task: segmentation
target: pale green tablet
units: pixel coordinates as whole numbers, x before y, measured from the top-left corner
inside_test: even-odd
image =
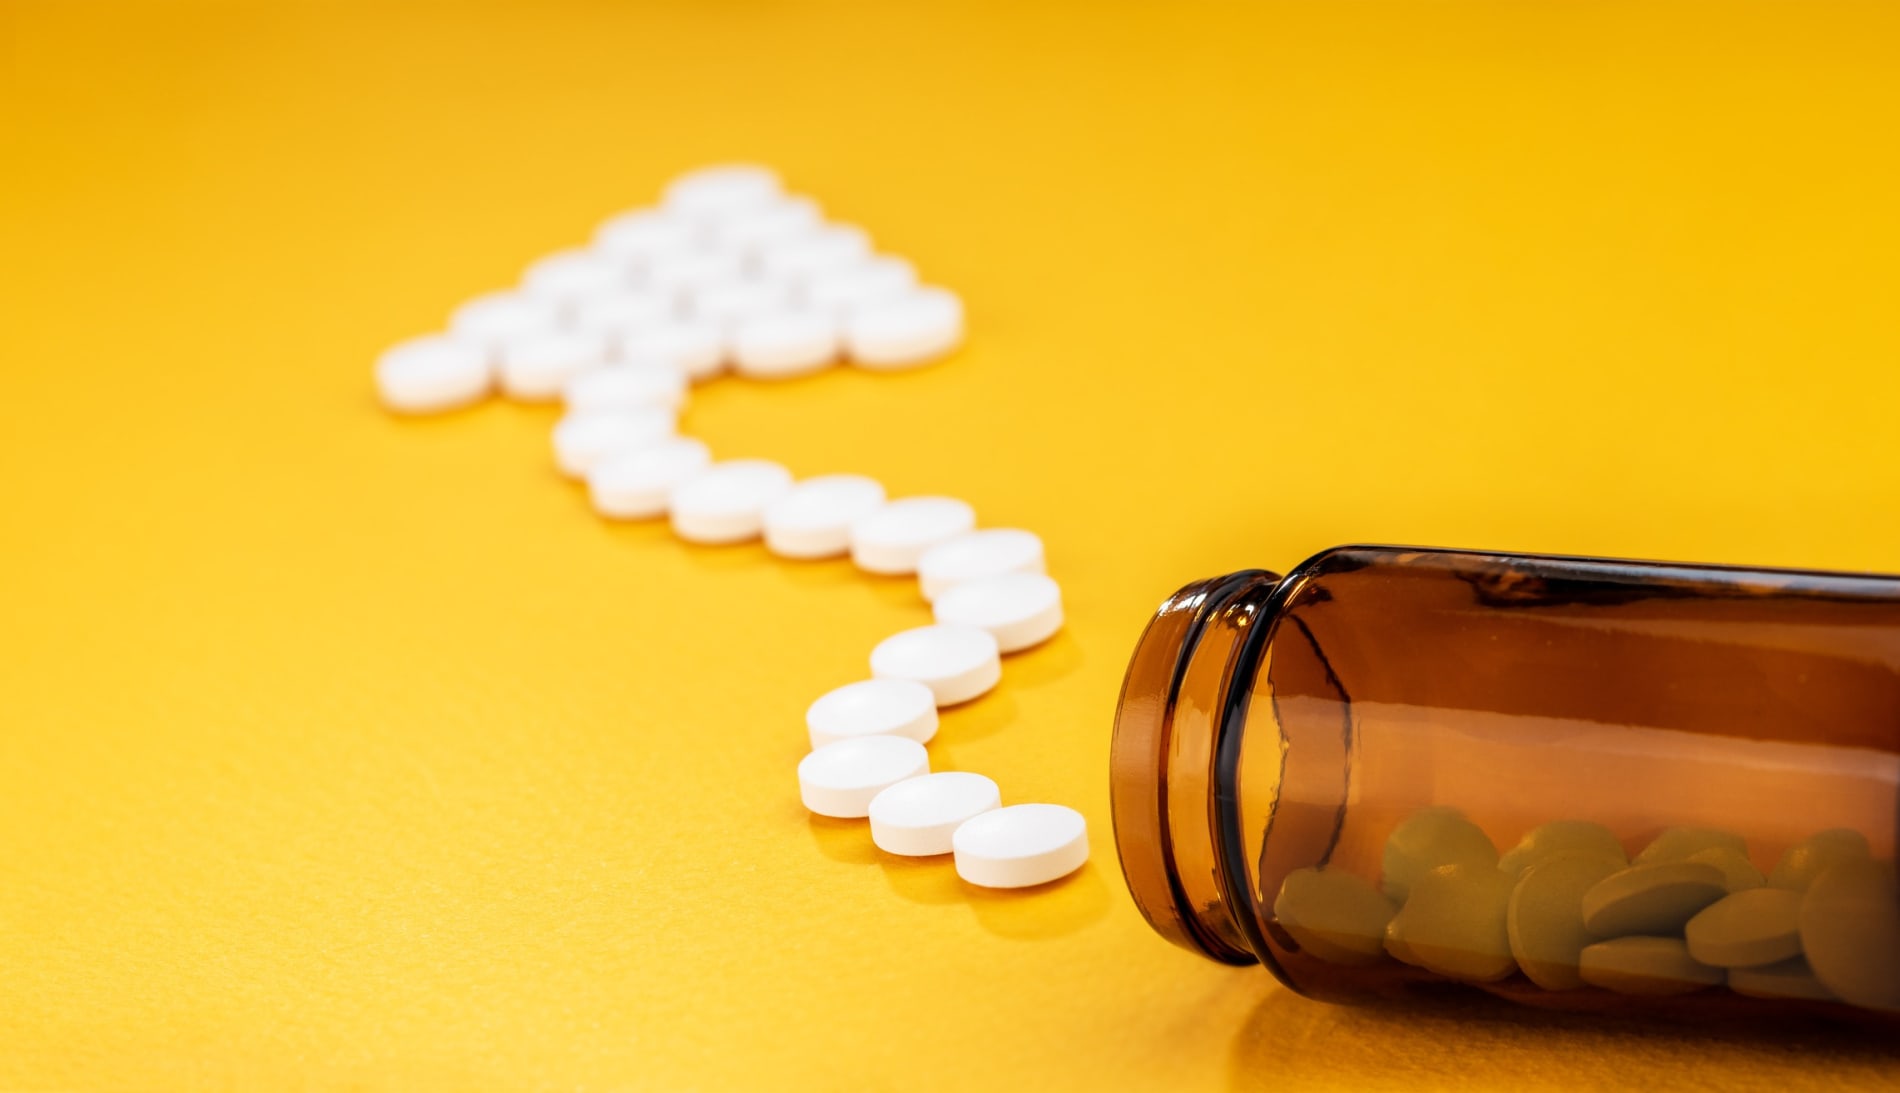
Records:
[[[1725,889],[1730,893],[1761,887],[1767,882],[1760,870],[1756,868],[1747,856],[1730,847],[1714,847],[1689,855],[1685,860],[1714,866],[1723,873]]]
[[[1900,902],[1893,865],[1862,858],[1837,862],[1813,880],[1803,898],[1799,919],[1801,940],[1809,964],[1822,984],[1843,1000],[1856,1005],[1881,1010],[1900,1010]]]
[[[1448,977],[1475,982],[1493,981],[1507,977],[1517,968],[1510,946],[1506,920],[1513,879],[1489,864],[1479,866],[1445,865],[1424,874],[1412,886],[1410,897],[1393,920],[1405,948],[1416,964]]]
[[[1518,965],[1533,982],[1547,990],[1570,990],[1584,985],[1578,973],[1579,954],[1584,947],[1599,940],[1586,931],[1580,906],[1584,893],[1609,876],[1625,868],[1619,846],[1616,858],[1605,857],[1589,851],[1571,851],[1540,861],[1524,871],[1515,884],[1507,907],[1507,928],[1511,951]]]
[[[1384,959],[1385,930],[1397,907],[1362,877],[1336,868],[1303,868],[1288,875],[1272,908],[1278,923],[1298,942],[1302,949],[1323,960],[1341,965],[1367,965]]]
[[[1679,827],[1665,830],[1633,859],[1634,864],[1667,861],[1681,861],[1698,852],[1713,848],[1726,847],[1746,856],[1747,850],[1745,841],[1734,833],[1713,829],[1689,827]]]
[[[1761,887],[1727,895],[1699,912],[1685,924],[1684,933],[1690,955],[1701,963],[1727,968],[1766,965],[1799,956],[1802,950],[1798,920],[1803,894],[1784,889]]]
[[[1586,947],[1580,953],[1580,975],[1584,982],[1622,994],[1657,996],[1682,994],[1723,983],[1725,971],[1694,961],[1681,938],[1634,936],[1599,942]]]
[[[1835,863],[1844,860],[1869,857],[1870,849],[1866,838],[1859,832],[1849,829],[1831,829],[1817,834],[1790,848],[1769,874],[1768,883],[1774,887],[1803,891],[1807,890],[1815,878]]]
[[[1493,869],[1498,861],[1497,852],[1489,837],[1459,811],[1445,806],[1420,809],[1397,826],[1389,837],[1384,853],[1381,887],[1387,896],[1401,903],[1406,900],[1415,881],[1435,868],[1454,864]]]
[[[1740,967],[1728,969],[1728,986],[1736,993],[1751,997],[1774,999],[1831,1000],[1835,996],[1815,977],[1805,958],[1795,957],[1778,963],[1754,967]]]
[[[1499,859],[1498,867],[1512,876],[1521,876],[1529,867],[1559,855],[1582,851],[1598,858],[1608,858],[1620,864],[1627,864],[1627,854],[1620,841],[1607,827],[1594,822],[1567,820],[1547,823],[1527,832],[1516,846]]]
[[[1685,923],[1696,913],[1727,894],[1722,873],[1712,865],[1682,861],[1661,861],[1631,866],[1600,881],[1584,895],[1581,906],[1586,928],[1598,938],[1614,938],[1632,935],[1678,936]]]
[[[1416,954],[1412,950],[1404,932],[1403,921],[1396,915],[1386,926],[1384,941],[1384,948],[1388,955],[1401,962],[1413,966],[1419,966],[1420,962]]]

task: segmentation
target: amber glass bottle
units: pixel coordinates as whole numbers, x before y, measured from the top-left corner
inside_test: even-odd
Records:
[[[1331,1000],[1440,991],[1455,983],[1542,1007],[1696,1016],[1808,1012],[1890,1022],[1900,1013],[1900,901],[1892,866],[1900,825],[1900,578],[1453,551],[1350,546],[1321,553],[1285,575],[1248,571],[1188,585],[1162,605],[1138,644],[1121,693],[1111,760],[1115,835],[1125,877],[1141,912],[1164,937],[1221,962],[1263,964],[1296,992]]]

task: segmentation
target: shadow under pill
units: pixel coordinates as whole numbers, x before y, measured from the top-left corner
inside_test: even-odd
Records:
[[[821,854],[833,861],[856,865],[868,865],[877,863],[887,858],[871,841],[867,819],[842,819],[808,814],[808,827]]]
[[[934,769],[951,769],[947,752],[941,748],[940,741],[949,738],[960,744],[989,737],[999,732],[1016,720],[1018,713],[1018,702],[1008,689],[1010,681],[1006,679],[1002,686],[974,700],[939,710],[940,725],[939,734],[931,743]]]
[[[1065,628],[1043,644],[1027,650],[1005,655],[1004,660],[1005,685],[1035,687],[1054,682],[1074,673],[1085,661],[1081,648]]]
[[[681,542],[689,561],[697,568],[706,572],[721,573],[737,572],[756,568],[774,560],[759,541],[726,545],[708,545]]]
[[[835,558],[818,560],[774,559],[780,563],[777,568],[787,582],[801,587],[822,588],[834,588],[858,584],[863,576],[847,558]]]
[[[951,855],[945,854],[928,857],[906,858],[879,852],[879,861],[887,881],[895,893],[907,901],[923,905],[939,906],[959,904],[967,901],[964,883],[957,876]]]
[[[983,929],[1000,937],[1021,940],[1042,940],[1070,935],[1107,917],[1112,903],[1111,891],[1097,864],[1093,860],[1076,873],[1049,883],[1028,888],[1005,890],[986,889],[958,880],[958,885]]]

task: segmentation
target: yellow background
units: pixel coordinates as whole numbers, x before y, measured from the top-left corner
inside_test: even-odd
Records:
[[[1092,1090],[1871,1084],[1900,1074],[1895,1050],[1853,1036],[1730,1034],[1447,1009],[1331,1009],[1172,949],[1148,933],[1120,885],[1107,814],[1107,732],[1124,659],[1153,604],[1185,580],[1364,540],[1900,571],[1900,199],[1900,23],[1891,4],[1042,5],[150,4],[7,0],[0,21],[0,1089]],[[1070,882],[1018,897],[964,888],[946,862],[881,858],[858,825],[810,820],[795,798],[805,703],[858,675],[875,640],[928,618],[910,583],[738,549],[687,549],[659,526],[605,527],[549,465],[550,410],[497,403],[435,421],[391,420],[372,401],[372,357],[694,165],[756,158],[968,299],[969,347],[936,369],[891,376],[843,370],[774,387],[724,379],[697,391],[686,424],[716,451],[968,498],[986,523],[1041,531],[1073,619],[1058,641],[1011,660],[997,694],[946,716],[934,762],[994,775],[1009,799],[1072,802],[1090,817],[1095,859]]]

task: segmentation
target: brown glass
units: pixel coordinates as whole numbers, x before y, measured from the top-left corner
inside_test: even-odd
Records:
[[[1321,553],[1281,577],[1257,570],[1190,584],[1163,604],[1140,641],[1123,687],[1111,759],[1115,834],[1126,880],[1142,913],[1162,936],[1221,962],[1264,965],[1293,990],[1338,1001],[1445,990],[1447,979],[1392,960],[1367,968],[1340,967],[1307,954],[1272,920],[1272,900],[1289,872],[1307,867],[1345,868],[1376,882],[1386,835],[1419,807],[1454,805],[1507,850],[1529,829],[1551,820],[1588,819],[1607,824],[1633,852],[1668,826],[1711,826],[1744,835],[1755,864],[1766,872],[1787,847],[1823,829],[1848,827],[1865,834],[1877,859],[1893,861],[1900,819],[1900,578],[1454,551],[1349,546]],[[1806,1012],[1865,1019],[1845,1004],[1751,999],[1717,988],[1665,999],[1617,995],[1595,988],[1549,992],[1518,975],[1476,988],[1540,1007],[1689,1016]]]

